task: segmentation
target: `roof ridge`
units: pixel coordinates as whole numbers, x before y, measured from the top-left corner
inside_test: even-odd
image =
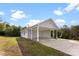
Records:
[[[53,21],[50,17],[49,19],[45,20],[43,20],[43,21],[36,24],[32,26],[30,27],[32,27],[39,24],[50,20]]]

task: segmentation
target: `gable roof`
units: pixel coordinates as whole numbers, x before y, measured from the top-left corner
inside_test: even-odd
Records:
[[[58,27],[52,19],[47,19],[49,20],[46,20],[37,24],[36,24],[31,27],[37,27],[39,24],[39,27],[43,27],[48,28],[58,29]]]
[[[52,19],[48,19],[48,20],[43,21],[28,28],[33,28],[34,28],[38,26],[39,24],[39,27],[49,28],[54,29],[58,29],[58,27]],[[21,30],[21,32],[26,31],[28,29],[26,26],[25,28]]]

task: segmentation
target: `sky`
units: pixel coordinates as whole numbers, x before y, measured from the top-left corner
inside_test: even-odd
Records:
[[[27,26],[28,23],[30,26],[31,26],[44,20],[50,19],[50,18],[59,26],[57,27],[62,27],[64,25],[69,25],[67,26],[75,25],[79,25],[79,3],[0,3],[0,18],[4,21],[8,22],[10,25],[23,26],[21,27]]]

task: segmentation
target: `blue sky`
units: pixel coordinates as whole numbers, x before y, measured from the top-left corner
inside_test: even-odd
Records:
[[[65,24],[69,26],[72,25],[78,25],[79,23],[79,4],[77,3],[72,4],[74,3],[53,3],[49,4],[45,3],[39,3],[41,4],[37,3],[36,4],[32,3],[31,4],[27,3],[23,4],[25,3],[12,4],[14,3],[7,4],[9,3],[5,4],[7,3],[4,4],[0,4],[0,15],[3,19],[3,21],[5,21],[11,24],[11,25],[15,24],[13,25],[19,25],[23,27],[27,25],[28,24],[32,25],[37,23],[43,20],[48,20],[46,19],[52,18],[57,25],[59,26],[63,26]]]

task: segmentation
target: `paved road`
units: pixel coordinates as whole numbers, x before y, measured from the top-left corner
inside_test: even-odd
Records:
[[[79,56],[79,42],[73,40],[61,39],[56,39],[58,40],[54,39],[40,39],[42,40],[38,41],[44,45],[51,47],[66,53],[74,56]]]

